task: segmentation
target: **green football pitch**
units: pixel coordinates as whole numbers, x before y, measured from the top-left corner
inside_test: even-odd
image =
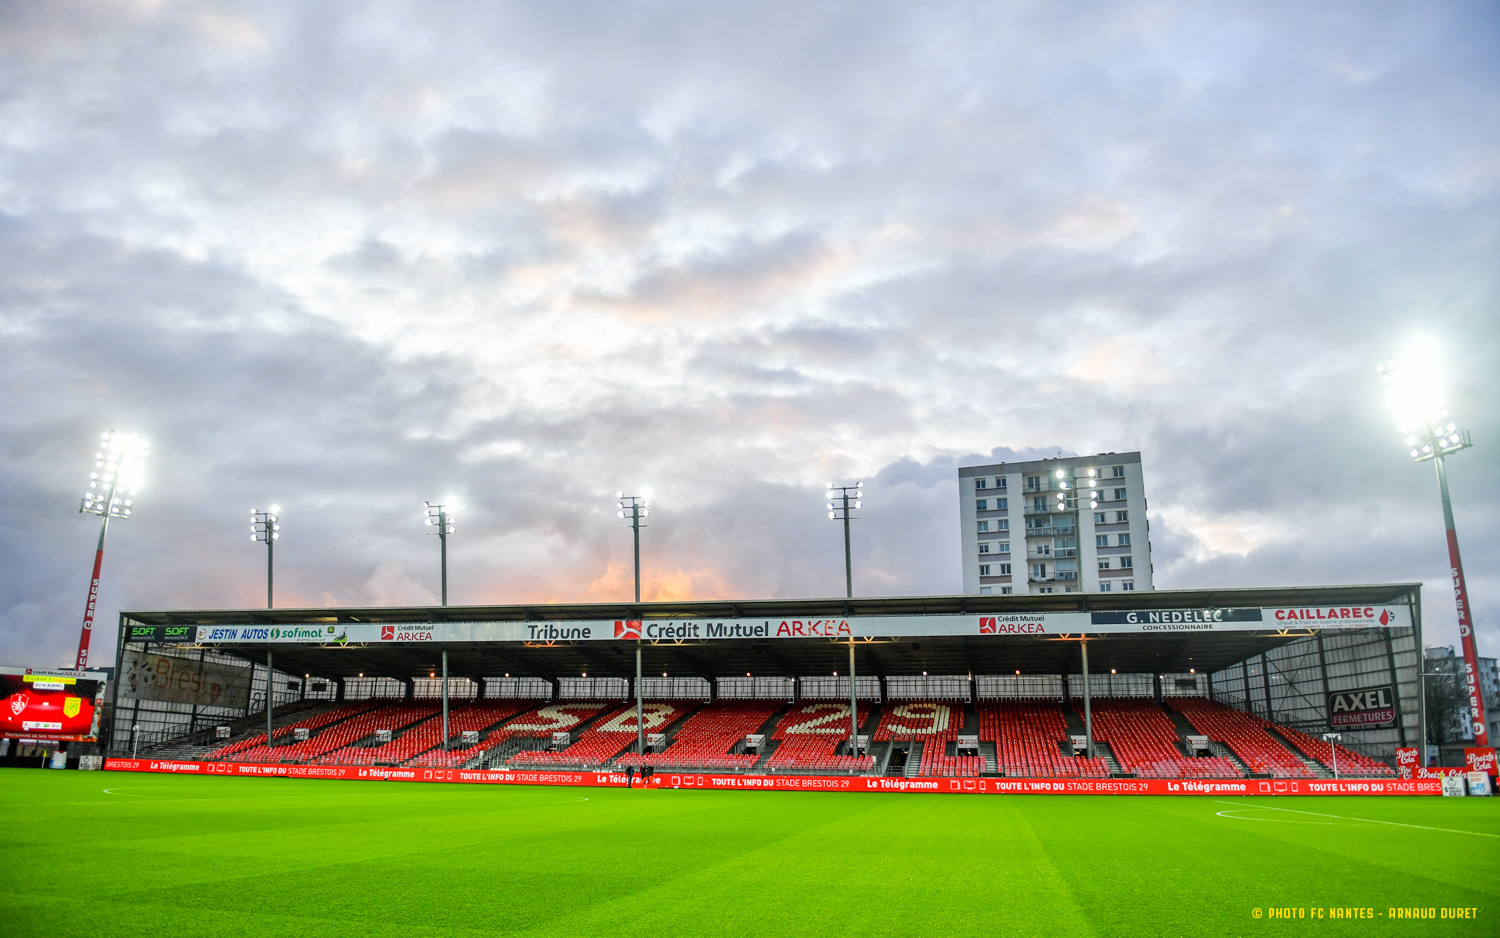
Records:
[[[974,795],[674,791],[227,778],[0,769],[0,934],[290,936],[703,935],[1497,935],[1500,929],[1500,800],[1378,797],[1266,798]],[[1414,909],[1433,918],[1391,920],[1391,909]],[[1471,909],[1472,919],[1442,918],[1451,909]]]

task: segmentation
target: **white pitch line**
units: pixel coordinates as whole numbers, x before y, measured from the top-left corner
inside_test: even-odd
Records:
[[[1248,807],[1216,812],[1216,815],[1228,819],[1232,819],[1284,823],[1302,823],[1323,825],[1327,825],[1327,822],[1304,822],[1287,819],[1260,818],[1242,817],[1234,813],[1235,811],[1254,810],[1258,809],[1255,807]]]
[[[1301,814],[1368,823],[1382,824],[1434,831],[1496,838],[1500,838],[1500,835],[1482,832],[1448,829],[1419,825],[1371,819],[1366,819],[1302,811],[1263,805],[1253,807]],[[1231,804],[1235,803],[1219,800],[1218,803]],[[1242,811],[1250,808],[1242,806]]]

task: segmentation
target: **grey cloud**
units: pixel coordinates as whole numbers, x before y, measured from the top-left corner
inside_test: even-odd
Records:
[[[1500,42],[1478,8],[1464,4],[1360,6],[1146,4],[917,7],[890,4],[664,6],[387,3],[351,9],[285,4],[7,5],[0,15],[0,319],[7,407],[0,419],[0,563],[0,658],[34,665],[66,660],[76,632],[93,529],[70,513],[95,433],[138,426],[157,443],[141,513],[113,533],[104,582],[106,608],[257,605],[263,558],[238,519],[271,498],[286,510],[280,581],[287,603],[428,602],[437,593],[435,549],[418,520],[421,499],[454,496],[461,506],[450,590],[464,602],[628,596],[628,543],[609,507],[615,489],[647,485],[660,505],[646,539],[648,596],[836,596],[842,589],[841,536],[822,511],[823,480],[864,478],[871,495],[852,537],[860,593],[948,592],[959,588],[956,467],[1104,450],[1144,451],[1159,586],[1422,579],[1434,639],[1453,630],[1430,469],[1405,463],[1371,368],[1418,327],[1448,339],[1453,408],[1480,445],[1451,462],[1479,627],[1493,652],[1497,558],[1481,534],[1500,512],[1482,447],[1497,437],[1496,330]]]

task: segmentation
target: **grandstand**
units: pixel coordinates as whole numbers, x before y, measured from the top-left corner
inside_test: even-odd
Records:
[[[123,641],[123,653],[164,655],[244,668],[257,693],[239,710],[142,699],[114,700],[110,748],[116,755],[142,748],[132,726],[151,727],[145,752],[214,762],[496,770],[661,769],[740,773],[978,778],[1306,779],[1340,775],[1392,776],[1394,747],[1415,739],[1420,714],[1414,665],[1421,627],[1415,585],[1146,594],[1117,597],[928,597],[915,599],[368,610],[278,610],[123,614],[134,637],[154,626],[198,625],[192,643]],[[1390,686],[1398,703],[1393,718],[1350,730],[1330,746],[1324,694],[1375,685]],[[663,677],[634,677],[635,640],[614,634],[640,634],[644,668]],[[858,697],[859,739],[850,738],[850,690]],[[1314,614],[1338,620],[1335,628],[1309,628]],[[843,673],[853,640],[857,680]]]

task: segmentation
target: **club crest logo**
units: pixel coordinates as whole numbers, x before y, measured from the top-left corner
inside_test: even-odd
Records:
[[[65,698],[63,706],[63,712],[65,716],[69,718],[76,717],[79,713],[81,709],[81,698],[69,696]]]
[[[15,694],[10,698],[9,703],[13,716],[19,716],[26,708],[29,703],[29,697],[25,694]]]
[[[614,638],[619,639],[641,639],[641,620],[614,620]]]

